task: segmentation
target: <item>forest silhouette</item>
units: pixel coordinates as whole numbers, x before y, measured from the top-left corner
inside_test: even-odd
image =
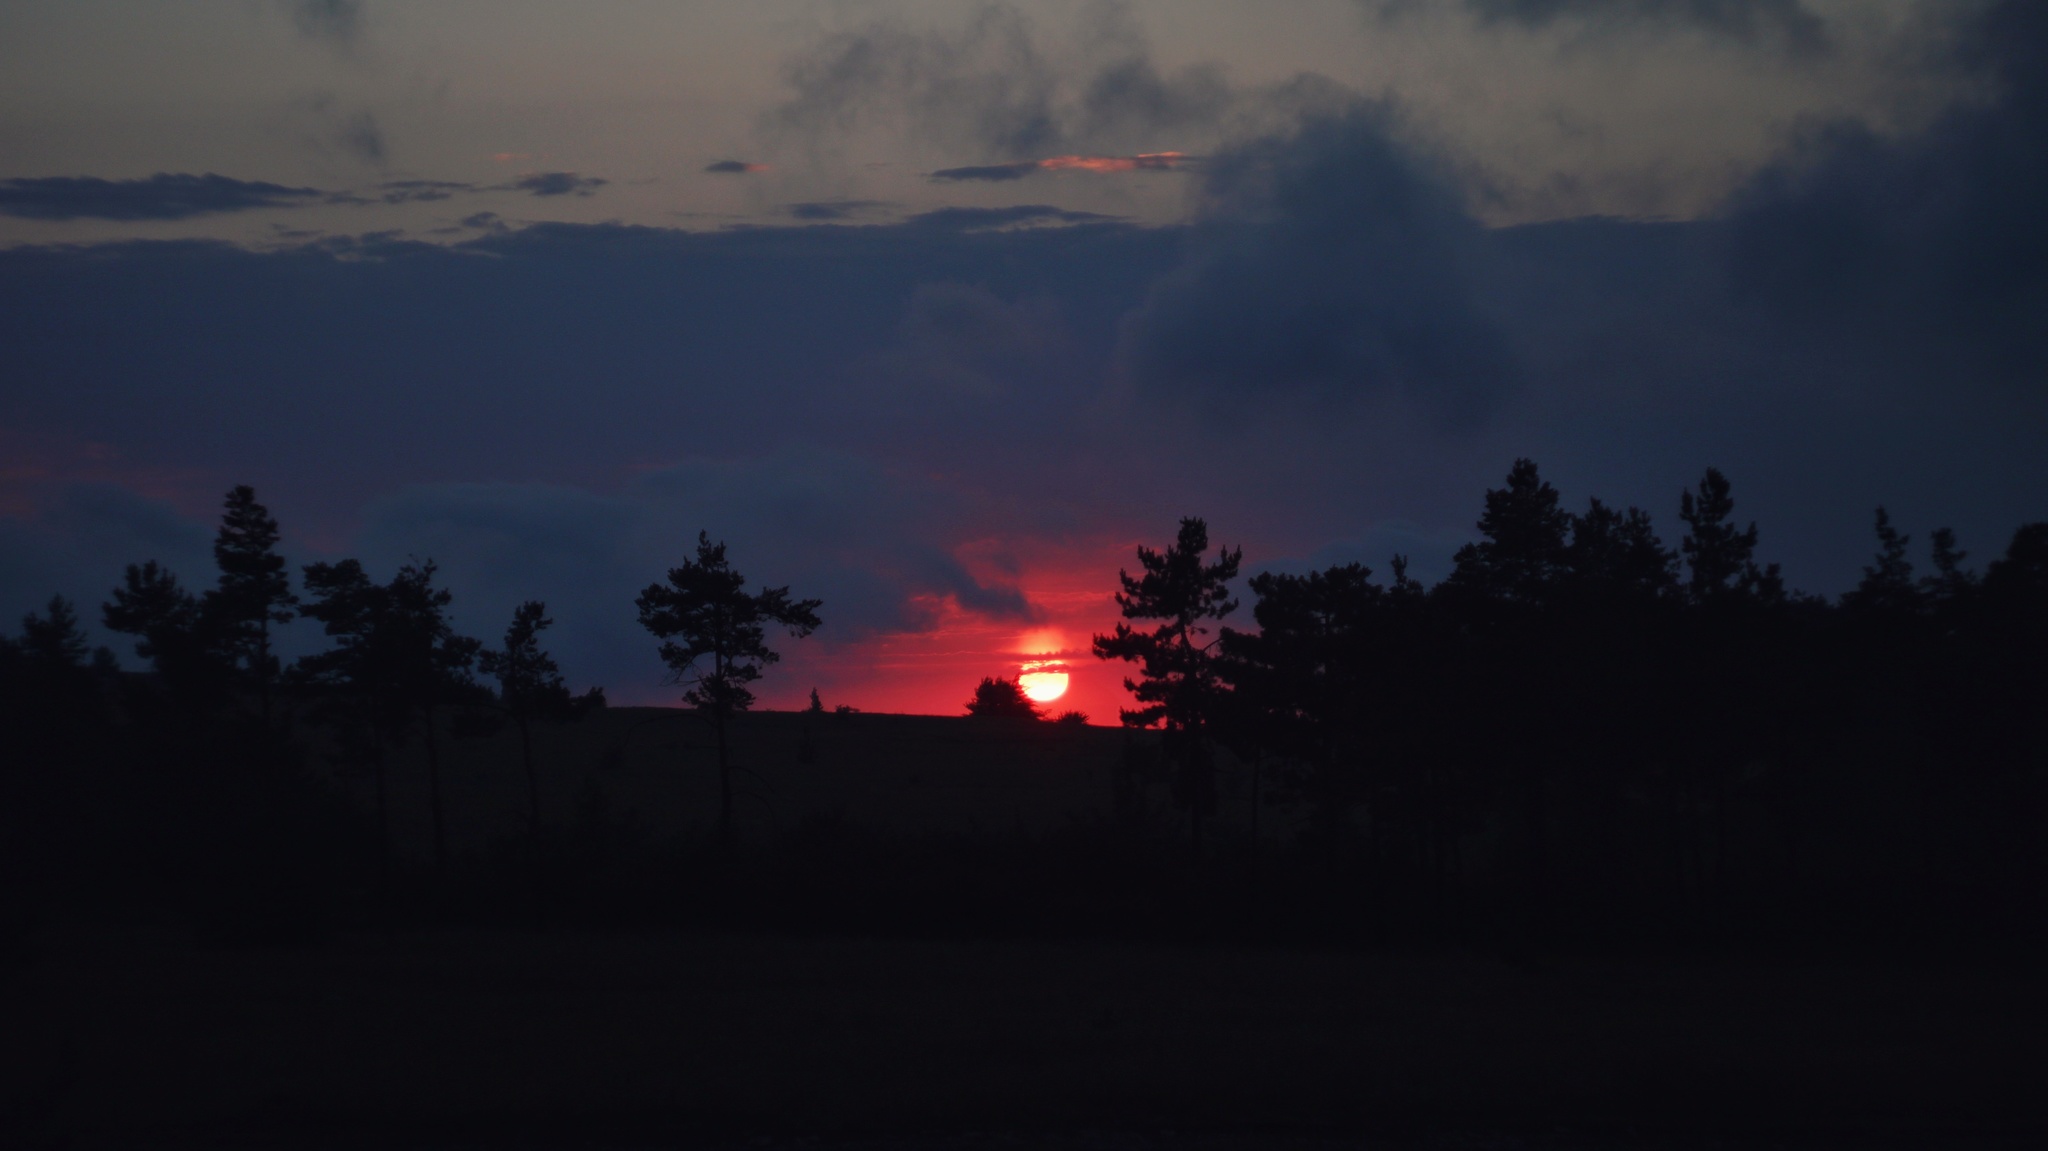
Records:
[[[1107,765],[1063,828],[1027,832],[995,801],[963,831],[816,816],[782,822],[759,733],[787,721],[799,742],[776,771],[867,771],[819,750],[857,744],[886,720],[844,707],[749,719],[751,684],[775,663],[771,628],[799,639],[821,625],[820,602],[748,585],[708,536],[637,603],[687,708],[590,731],[613,763],[648,724],[702,723],[717,752],[716,824],[658,826],[615,809],[598,774],[583,779],[574,815],[542,802],[567,768],[543,755],[536,731],[564,732],[605,711],[602,689],[572,695],[542,643],[547,606],[521,604],[496,649],[455,632],[434,563],[415,560],[380,583],[356,559],[306,565],[295,586],[277,549],[279,527],[247,486],[226,495],[211,586],[189,586],[151,559],[131,565],[100,608],[105,627],[132,638],[143,672],[87,645],[75,605],[60,595],[0,645],[0,700],[9,737],[0,928],[17,947],[42,925],[129,906],[169,907],[204,938],[230,944],[311,941],[360,927],[442,922],[668,922],[798,930],[1346,942],[1468,938],[1507,948],[1560,945],[2028,946],[2043,909],[2048,753],[2038,715],[2048,692],[2048,524],[2025,524],[1980,572],[1948,530],[1930,531],[1927,569],[1881,507],[1862,581],[1835,601],[1790,590],[1718,470],[1681,495],[1675,548],[1640,508],[1568,507],[1531,461],[1516,461],[1445,580],[1426,588],[1395,555],[1384,582],[1360,563],[1238,580],[1241,552],[1210,546],[1206,522],[1190,517],[1163,551],[1141,548],[1116,597],[1125,619],[1093,649],[1130,673],[1123,732],[1045,719],[1012,679],[983,679],[958,721],[1028,758]],[[516,731],[516,819],[480,850],[451,843],[448,748]],[[286,666],[275,655],[272,631],[297,613],[319,622],[330,644]],[[424,854],[393,844],[393,803],[424,788],[430,834]]]

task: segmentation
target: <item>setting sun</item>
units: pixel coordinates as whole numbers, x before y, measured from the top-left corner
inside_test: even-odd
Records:
[[[1063,671],[1034,671],[1021,674],[1018,681],[1026,696],[1035,702],[1048,703],[1058,699],[1066,693],[1069,683],[1069,674]]]

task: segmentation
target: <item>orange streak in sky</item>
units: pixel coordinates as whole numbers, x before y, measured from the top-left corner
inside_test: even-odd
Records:
[[[1079,170],[1095,172],[1120,172],[1136,170],[1168,170],[1185,161],[1185,153],[1169,151],[1120,157],[1071,155],[1044,159],[1037,162],[1039,168],[1047,170]]]

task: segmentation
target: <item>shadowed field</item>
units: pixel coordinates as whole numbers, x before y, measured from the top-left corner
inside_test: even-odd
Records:
[[[1039,835],[1106,818],[1112,808],[1114,777],[1131,737],[1151,748],[1157,735],[1127,733],[1114,727],[974,721],[959,717],[769,713],[741,714],[731,727],[733,764],[739,769],[736,825],[746,838],[776,837],[811,821],[830,820],[881,833]],[[682,709],[611,708],[566,725],[536,725],[534,739],[543,823],[558,828],[574,824],[595,789],[613,816],[630,819],[655,842],[708,838],[718,813],[718,777],[712,732],[696,713]],[[444,772],[451,847],[459,854],[481,852],[492,838],[524,833],[527,799],[516,733],[508,728],[481,737],[445,739]],[[390,764],[391,809],[395,847],[403,854],[423,859],[429,850],[424,755],[416,740]],[[344,785],[367,811],[373,787],[364,766],[341,767]],[[1241,788],[1225,799],[1224,820],[1248,819],[1248,792]]]
[[[758,1144],[761,1138],[953,1146],[2017,1146],[2044,1133],[2043,985],[2022,973],[1695,962],[1563,962],[1528,971],[1461,954],[1353,955],[1237,949],[676,935],[583,937],[468,932],[349,938],[301,952],[208,952],[159,933],[68,930],[46,937],[39,963],[7,974],[0,1001],[5,1106],[55,1145],[440,1146]]]

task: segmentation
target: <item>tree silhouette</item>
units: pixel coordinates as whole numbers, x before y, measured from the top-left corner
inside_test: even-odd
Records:
[[[529,797],[529,835],[537,841],[540,833],[539,801],[531,738],[531,724],[536,718],[565,716],[573,710],[572,700],[555,661],[538,643],[538,634],[553,624],[542,601],[526,601],[517,608],[501,649],[484,649],[477,654],[479,672],[496,679],[500,685],[499,700],[506,713],[510,715],[520,735],[522,763]]]
[[[1042,718],[1041,708],[1025,694],[1018,680],[984,677],[965,706],[967,716],[985,719],[1010,719],[1037,720]]]
[[[158,681],[178,706],[205,710],[217,706],[227,672],[199,599],[184,589],[173,574],[153,560],[140,565],[127,565],[123,583],[102,607],[102,623],[111,631],[136,636],[135,651],[140,657],[150,661]]]
[[[1139,631],[1120,621],[1112,634],[1092,637],[1096,657],[1138,664],[1140,679],[1123,681],[1142,706],[1119,711],[1125,726],[1144,727],[1164,721],[1166,749],[1177,765],[1176,796],[1190,809],[1192,838],[1199,851],[1204,817],[1214,812],[1216,796],[1206,729],[1222,689],[1214,646],[1204,621],[1222,619],[1237,607],[1226,585],[1237,576],[1243,551],[1219,547],[1216,559],[1207,563],[1208,535],[1204,519],[1183,518],[1176,542],[1162,553],[1141,545],[1136,549],[1143,575],[1136,578],[1120,570],[1121,591],[1115,597],[1125,619],[1162,621],[1149,631]]]
[[[23,618],[18,650],[32,666],[57,672],[83,669],[91,652],[90,646],[80,626],[75,609],[67,598],[57,594],[48,602],[44,614],[30,613]]]
[[[278,525],[248,485],[237,485],[224,497],[225,510],[213,549],[220,576],[216,588],[206,592],[201,609],[213,626],[216,640],[256,687],[260,716],[266,725],[270,722],[272,686],[277,674],[277,662],[271,651],[271,625],[291,622],[298,600],[292,591],[283,558],[275,551],[279,538]]]
[[[1777,563],[1759,570],[1753,558],[1759,534],[1754,522],[1739,531],[1729,519],[1735,509],[1728,480],[1716,469],[1708,467],[1696,492],[1682,492],[1680,516],[1690,530],[1680,543],[1690,571],[1686,592],[1695,604],[1719,604],[1733,599],[1775,601],[1783,598],[1784,590]]]
[[[1981,584],[1981,579],[1976,573],[1965,570],[1961,565],[1969,553],[1957,547],[1955,533],[1951,528],[1936,528],[1930,535],[1931,562],[1935,572],[1921,579],[1921,592],[1939,608],[1954,605],[1969,599]]]
[[[1677,556],[1662,544],[1647,513],[1633,506],[1619,512],[1593,497],[1585,513],[1570,517],[1571,538],[1562,558],[1573,600],[1588,604],[1643,603],[1655,601],[1677,590]]]
[[[438,868],[447,864],[446,824],[435,717],[442,707],[474,701],[478,688],[469,674],[481,642],[455,633],[445,614],[453,593],[433,586],[436,565],[431,561],[403,566],[388,585],[370,581],[357,560],[315,564],[305,568],[305,584],[311,600],[304,614],[321,621],[336,647],[300,660],[300,670],[313,682],[337,688],[357,704],[359,715],[370,725],[377,768],[380,823],[386,824],[383,748],[399,743],[416,724],[422,729],[427,755],[434,852]]]
[[[1477,524],[1483,539],[1460,548],[1454,557],[1455,567],[1446,587],[1510,604],[1531,605],[1545,601],[1566,561],[1568,534],[1574,519],[1559,507],[1559,493],[1539,476],[1536,464],[1525,458],[1514,461],[1505,488],[1486,492],[1484,511]]]
[[[1901,534],[1892,526],[1885,508],[1879,506],[1875,512],[1875,532],[1880,546],[1872,564],[1863,567],[1863,576],[1857,587],[1843,597],[1844,605],[1860,610],[1897,614],[1909,613],[1919,609],[1923,601],[1921,587],[1914,581],[1912,564],[1906,557],[1910,537]]]
[[[725,543],[711,544],[706,532],[700,532],[696,558],[668,571],[668,584],[650,584],[636,600],[641,625],[663,642],[659,650],[676,683],[686,686],[683,699],[708,719],[714,729],[720,776],[721,800],[719,830],[721,842],[730,843],[733,798],[727,728],[733,716],[750,708],[755,698],[747,686],[781,657],[765,645],[765,629],[772,624],[800,639],[822,625],[816,613],[821,600],[792,600],[786,586],[746,593],[744,576],[729,567]]]

